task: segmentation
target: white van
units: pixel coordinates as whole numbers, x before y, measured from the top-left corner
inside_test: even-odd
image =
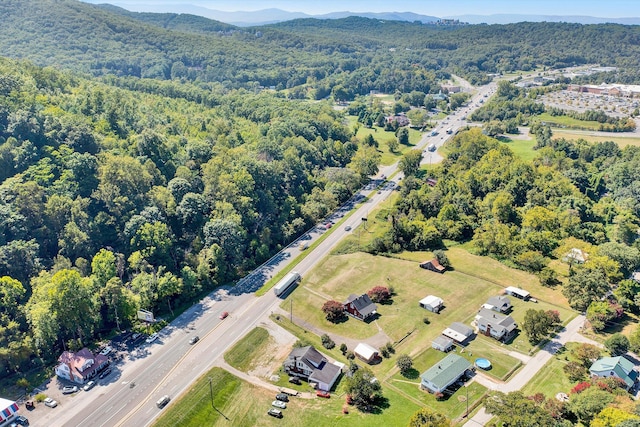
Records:
[[[170,399],[171,398],[167,395],[165,395],[156,402],[157,407],[161,409],[169,403]]]

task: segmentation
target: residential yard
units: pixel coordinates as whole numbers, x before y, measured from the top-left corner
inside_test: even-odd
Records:
[[[568,362],[562,354],[556,354],[553,358],[546,363],[526,386],[521,391],[526,395],[532,395],[538,393],[542,393],[547,397],[554,398],[556,394],[561,392],[569,394],[570,390],[576,383],[570,381],[563,371],[563,368]]]
[[[348,406],[349,414],[343,414],[344,397],[333,394],[330,399],[313,398],[313,399],[292,398],[283,411],[284,419],[278,419],[268,416],[267,411],[275,397],[273,393],[243,381],[219,368],[214,368],[198,380],[192,388],[180,398],[170,404],[164,411],[163,415],[153,425],[157,427],[172,426],[235,426],[239,427],[262,426],[306,427],[311,425],[319,427],[330,426],[369,427],[374,425],[389,426],[406,426],[412,414],[422,406],[390,387],[383,387],[385,402],[378,411],[370,414],[361,413],[353,407]],[[214,393],[214,405],[217,410],[211,408],[209,377]]]

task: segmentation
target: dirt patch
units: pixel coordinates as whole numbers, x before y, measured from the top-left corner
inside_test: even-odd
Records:
[[[291,334],[287,331],[279,327],[269,320],[258,325],[267,330],[270,334],[268,341],[263,347],[262,357],[254,361],[251,368],[247,373],[250,375],[268,380],[281,366],[284,360],[290,352],[293,346],[296,341],[296,337]]]

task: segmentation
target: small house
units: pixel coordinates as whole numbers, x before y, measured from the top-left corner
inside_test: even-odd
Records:
[[[509,298],[505,296],[501,295],[502,296],[496,296],[490,297],[487,301],[482,307],[491,310],[502,313],[508,313],[512,306]]]
[[[354,350],[354,354],[359,358],[367,363],[372,363],[379,358],[379,354],[378,350],[371,346],[365,343],[359,343]]]
[[[360,320],[365,320],[370,317],[377,313],[377,308],[376,304],[372,302],[370,298],[367,294],[363,294],[359,296],[351,294],[343,305],[344,307],[344,311],[349,315]]]
[[[420,267],[428,270],[436,272],[442,274],[445,272],[446,268],[440,264],[436,258],[433,259],[429,261],[426,261],[420,264]]]
[[[290,375],[304,378],[318,390],[329,391],[333,387],[341,372],[341,367],[329,362],[328,359],[319,352],[312,346],[307,346],[293,349],[283,364],[284,370]]]
[[[454,322],[447,328],[442,332],[442,335],[448,338],[450,338],[457,343],[461,344],[468,340],[474,333],[473,329],[466,325],[462,323],[458,322]]]
[[[421,376],[421,388],[433,393],[442,393],[451,385],[467,373],[472,367],[469,361],[462,357],[455,354],[450,354],[426,371]]]
[[[529,292],[522,289],[511,286],[505,288],[505,293],[507,294],[526,301],[530,298],[530,294]]]
[[[432,341],[432,348],[444,352],[448,352],[453,346],[453,340],[442,335],[441,335],[437,337]]]
[[[72,382],[83,384],[90,379],[96,376],[98,372],[108,365],[109,361],[107,356],[100,354],[93,354],[88,348],[84,348],[75,353],[68,351],[64,351],[58,359],[59,363],[55,370],[57,376]]]
[[[517,328],[517,325],[514,319],[510,316],[501,314],[482,307],[474,319],[480,333],[500,341],[506,341],[514,335]]]
[[[589,370],[591,375],[599,377],[607,377],[614,376],[620,378],[625,382],[627,390],[631,388],[635,384],[638,379],[638,373],[635,369],[634,363],[622,356],[616,357],[602,357],[592,364]]]
[[[444,302],[441,298],[431,295],[430,295],[419,301],[419,306],[431,312],[438,313],[444,306]]]

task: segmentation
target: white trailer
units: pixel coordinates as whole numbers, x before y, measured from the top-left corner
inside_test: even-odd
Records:
[[[295,271],[291,271],[286,275],[276,284],[274,288],[274,292],[277,296],[281,296],[287,293],[290,288],[301,279],[301,275]]]

